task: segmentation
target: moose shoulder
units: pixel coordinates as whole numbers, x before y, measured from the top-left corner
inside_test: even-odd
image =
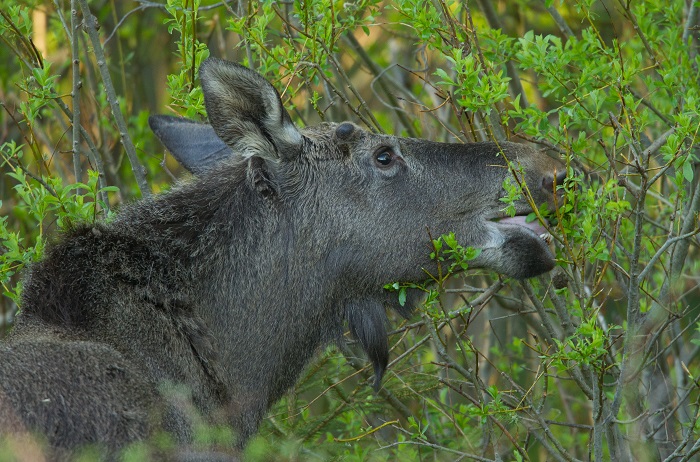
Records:
[[[95,442],[113,451],[160,431],[169,431],[182,446],[191,441],[193,421],[232,424],[241,447],[256,430],[267,409],[291,386],[316,350],[340,338],[346,321],[374,365],[378,385],[388,360],[385,307],[408,314],[382,286],[395,281],[420,282],[434,263],[429,259],[427,228],[434,236],[453,231],[463,245],[483,249],[471,266],[487,268],[515,278],[530,278],[554,268],[553,255],[541,236],[547,230],[523,218],[532,210],[524,200],[516,203],[516,218],[503,215],[502,183],[510,174],[506,160],[519,165],[535,204],[553,203],[553,183],[561,181],[561,164],[527,147],[510,143],[450,144],[372,134],[348,122],[299,129],[293,124],[274,88],[261,76],[243,66],[209,58],[199,70],[211,126],[165,116],[151,117],[153,132],[195,177],[166,193],[125,207],[112,222],[80,227],[64,235],[28,273],[23,292],[22,311],[9,338],[0,347],[0,431],[40,433],[57,453]]]

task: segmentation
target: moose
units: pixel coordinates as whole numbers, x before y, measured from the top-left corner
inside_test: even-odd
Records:
[[[149,123],[157,137],[192,175],[167,192],[125,206],[110,222],[78,225],[57,238],[26,274],[20,312],[9,337],[0,344],[0,435],[38,435],[56,459],[93,443],[112,455],[132,443],[164,431],[185,448],[192,440],[196,422],[230,425],[237,437],[231,451],[239,451],[256,431],[266,412],[293,384],[318,349],[342,340],[347,325],[372,363],[377,387],[388,363],[387,308],[410,317],[413,302],[403,305],[384,286],[395,281],[420,283],[436,264],[430,257],[428,230],[434,237],[453,231],[462,245],[482,249],[470,266],[492,270],[520,280],[550,271],[556,265],[544,225],[524,219],[533,209],[525,198],[515,200],[515,217],[503,213],[504,181],[517,170],[534,203],[554,206],[556,184],[564,181],[562,163],[530,147],[509,142],[443,143],[373,133],[347,121],[297,128],[272,84],[253,69],[210,57],[199,68],[209,124],[168,116],[151,116]]]

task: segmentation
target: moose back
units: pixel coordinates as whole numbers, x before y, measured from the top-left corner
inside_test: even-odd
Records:
[[[532,210],[525,200],[516,202],[516,217],[504,216],[502,183],[511,173],[506,162],[517,164],[535,202],[553,204],[553,185],[561,181],[561,164],[530,148],[510,143],[451,144],[373,134],[349,122],[323,124],[302,129],[294,126],[274,87],[256,72],[229,62],[208,58],[199,71],[211,126],[168,116],[151,116],[151,128],[176,158],[195,175],[170,191],[125,207],[112,222],[80,226],[60,237],[26,275],[20,314],[8,339],[0,345],[0,431],[5,435],[39,434],[54,454],[67,454],[83,445],[98,444],[112,452],[166,430],[184,448],[192,439],[194,422],[232,425],[240,448],[253,435],[269,407],[284,394],[318,348],[341,339],[346,322],[373,364],[377,386],[388,362],[386,307],[410,315],[383,286],[394,281],[421,282],[434,263],[429,257],[428,236],[454,232],[462,245],[482,249],[470,266],[487,268],[515,278],[530,278],[554,268],[554,258],[543,226],[523,219]]]

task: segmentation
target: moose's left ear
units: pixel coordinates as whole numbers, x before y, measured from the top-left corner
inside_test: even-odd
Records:
[[[209,57],[200,67],[200,75],[207,111],[211,125],[218,136],[236,152],[246,157],[258,156],[269,160],[292,159],[300,153],[303,145],[303,137],[284,108],[276,89],[261,75],[241,65]]]
[[[234,151],[217,136],[211,126],[207,124],[198,123],[189,119],[163,115],[149,116],[148,122],[152,131],[183,167],[195,174],[199,174],[209,169],[219,162],[232,156]]]

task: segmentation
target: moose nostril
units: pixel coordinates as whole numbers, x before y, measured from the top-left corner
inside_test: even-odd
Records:
[[[562,171],[560,172],[556,172],[556,175],[546,174],[542,181],[542,189],[553,194],[556,186],[563,185],[565,181],[567,176],[566,171]]]
[[[562,172],[558,172],[556,176],[556,184],[559,185],[563,185],[566,180],[567,176],[567,172],[565,171],[560,171]]]

